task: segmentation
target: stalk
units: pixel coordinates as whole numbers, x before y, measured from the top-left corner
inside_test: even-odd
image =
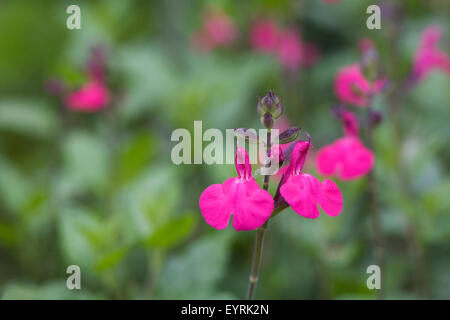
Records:
[[[249,280],[247,295],[246,300],[252,300],[254,296],[255,291],[258,280],[258,278],[261,262],[263,252],[264,238],[265,232],[267,228],[270,217],[261,227],[257,229],[255,238],[253,254],[251,270]],[[271,140],[271,131],[272,130],[268,129],[267,134],[267,146],[266,155],[270,160]],[[267,191],[269,187],[269,175],[264,175],[263,189]],[[270,168],[270,162],[265,166]]]

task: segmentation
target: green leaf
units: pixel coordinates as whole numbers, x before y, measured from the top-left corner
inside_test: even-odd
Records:
[[[53,281],[40,286],[36,285],[13,283],[5,287],[3,292],[2,299],[5,300],[59,300],[104,299],[104,297],[97,295],[91,293],[82,287],[82,290],[68,290],[64,279],[59,281]]]
[[[164,269],[158,283],[157,297],[163,299],[204,299],[209,298],[214,291],[216,285],[220,279],[224,276],[228,259],[230,237],[230,233],[226,231],[221,231],[209,236],[204,237],[191,244],[187,249],[177,256],[171,258]]]
[[[128,247],[123,247],[114,250],[108,253],[101,258],[99,260],[96,265],[95,269],[98,273],[99,272],[115,267],[117,264],[121,262],[127,253],[128,253],[129,249]]]
[[[146,132],[135,136],[126,143],[124,150],[120,157],[119,174],[119,178],[120,182],[126,182],[137,176],[136,175],[147,165],[151,162],[151,158],[154,156],[156,149],[154,137],[150,133]]]
[[[63,146],[65,176],[71,180],[69,181],[77,187],[79,191],[88,190],[99,190],[107,186],[110,181],[109,175],[110,167],[110,155],[105,142],[101,140],[98,136],[92,135],[86,132],[79,131],[70,134],[66,139]]]
[[[58,119],[54,111],[38,101],[12,99],[6,100],[0,100],[0,129],[22,134],[33,137],[49,137],[54,133],[58,126]]]
[[[152,235],[145,240],[145,245],[148,247],[169,248],[179,243],[185,239],[191,232],[193,228],[194,224],[194,217],[192,214],[181,218],[174,219],[170,221],[152,233]]]

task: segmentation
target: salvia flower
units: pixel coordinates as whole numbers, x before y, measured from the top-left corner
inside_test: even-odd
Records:
[[[267,191],[260,189],[259,185],[252,176],[251,167],[248,154],[245,148],[239,148],[236,153],[235,162],[238,177],[229,178],[223,184],[215,184],[210,186],[204,190],[200,197],[199,203],[200,209],[205,220],[212,227],[218,229],[222,229],[226,228],[232,215],[233,215],[232,227],[238,231],[258,229],[265,221],[269,219],[274,207],[274,202],[271,196]]]
[[[416,81],[419,81],[423,79],[433,70],[441,70],[450,76],[450,60],[449,55],[437,48],[442,35],[441,30],[435,26],[428,27],[422,34],[420,42],[414,58],[413,72],[413,76]]]
[[[87,63],[87,71],[88,81],[79,89],[65,95],[64,100],[65,104],[69,109],[78,111],[93,112],[100,110],[106,107],[110,100],[110,95],[105,83],[104,68],[105,70],[105,59],[103,51],[99,48],[93,48],[90,59]]]
[[[316,158],[316,166],[319,173],[325,176],[336,176],[342,180],[351,180],[359,178],[365,175],[373,168],[375,161],[375,156],[372,151],[364,146],[359,137],[359,126],[356,116],[350,112],[345,110],[340,112],[340,116],[343,123],[344,131],[344,137],[338,139],[330,145],[325,146],[318,151]]]
[[[91,80],[81,88],[77,90],[66,95],[65,99],[65,103],[68,108],[72,110],[94,112],[102,109],[109,103],[110,99],[108,91],[106,87],[103,83],[93,80]]]
[[[252,27],[250,37],[252,47],[257,51],[262,52],[275,52],[278,42],[279,27],[273,21],[269,20],[262,20],[256,22]]]
[[[330,216],[336,216],[340,214],[343,208],[343,199],[342,194],[338,187],[333,181],[326,179],[322,183],[315,177],[301,171],[305,162],[308,151],[311,145],[309,141],[298,141],[292,152],[289,168],[285,174],[285,181],[281,187],[280,192],[283,197],[296,213],[304,217],[312,219],[319,218],[319,214],[318,204],[324,212]]]
[[[277,59],[286,70],[291,71],[295,71],[301,67],[308,67],[314,64],[319,57],[319,48],[314,44],[302,41],[297,31],[292,28],[283,28],[271,20],[259,20],[254,23],[250,33],[250,41],[254,50],[265,53],[269,53],[276,57]]]
[[[194,45],[198,50],[207,52],[217,47],[231,45],[237,37],[237,31],[233,22],[225,12],[218,8],[214,8],[207,11],[206,12],[203,25],[193,36],[192,40]]]
[[[334,85],[336,94],[339,100],[344,103],[348,103],[360,107],[366,107],[369,103],[369,96],[380,92],[383,88],[387,80],[383,78],[377,80],[372,83],[365,78],[359,64],[354,64],[349,66],[346,66],[340,69],[336,76]]]

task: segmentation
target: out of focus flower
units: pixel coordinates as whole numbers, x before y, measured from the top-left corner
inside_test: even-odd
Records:
[[[277,49],[277,56],[280,61],[285,68],[289,70],[295,70],[299,68],[301,64],[302,60],[302,49],[300,40],[299,36],[295,30],[285,30],[280,34]]]
[[[235,39],[237,35],[237,31],[233,22],[224,12],[219,9],[215,8],[207,11],[204,20],[202,27],[192,36],[192,41],[196,49],[207,52],[217,47],[230,45]]]
[[[339,100],[344,103],[348,103],[360,107],[364,107],[368,105],[370,96],[380,92],[386,83],[386,78],[379,79],[371,83],[365,78],[359,65],[356,64],[355,64],[341,68],[337,73],[334,84],[335,92]]]
[[[301,172],[310,146],[310,141],[298,141],[292,152],[289,168],[286,173],[285,181],[281,187],[280,192],[283,197],[296,213],[304,217],[312,219],[318,218],[320,214],[318,208],[318,204],[322,208],[324,212],[330,216],[336,216],[341,213],[343,206],[343,201],[342,194],[338,187],[333,181],[326,179],[322,183],[312,175]]]
[[[310,67],[316,63],[320,56],[320,52],[319,48],[315,44],[307,42],[303,42],[302,47],[302,65],[306,67]]]
[[[251,40],[251,44],[254,49],[261,52],[275,52],[278,43],[279,29],[277,25],[273,21],[269,20],[261,20],[263,21],[258,21],[252,26],[251,35],[250,34]]]
[[[375,45],[373,41],[369,38],[361,38],[358,43],[358,47],[361,53],[363,53],[367,51],[368,50],[375,48]]]
[[[366,148],[361,141],[359,137],[359,126],[356,116],[350,112],[345,110],[340,112],[340,116],[343,123],[344,137],[340,138],[330,145],[325,146],[318,151],[316,158],[316,166],[318,171],[321,175],[328,176],[334,175],[343,180],[351,180],[359,178],[365,175],[373,168],[375,161],[375,157],[372,151]]]
[[[68,108],[72,110],[85,111],[92,112],[97,111],[104,108],[108,104],[110,99],[108,91],[104,84],[99,82],[90,80],[88,83],[78,90],[68,94],[65,98],[65,103]]]
[[[69,109],[79,111],[94,112],[102,109],[106,107],[110,100],[110,95],[105,83],[104,74],[104,64],[105,64],[103,52],[98,48],[93,49],[91,58],[87,64],[88,81],[78,90],[66,94],[64,100],[65,104]]]
[[[432,70],[442,70],[450,76],[450,60],[449,56],[438,48],[438,44],[442,36],[441,30],[435,26],[427,27],[422,34],[420,42],[415,54],[414,58],[413,73],[413,77],[415,81],[423,80]]]
[[[266,191],[261,189],[255,180],[252,176],[249,158],[247,151],[243,148],[239,148],[236,153],[235,162],[236,169],[238,173],[238,177],[230,178],[221,184],[215,184],[210,186],[204,190],[200,197],[199,203],[200,209],[205,220],[208,224],[217,229],[223,229],[227,227],[231,216],[233,214],[232,226],[238,231],[255,229],[261,226],[265,221],[269,219],[274,207],[274,202],[270,194]]]
[[[319,50],[317,46],[311,43],[302,42],[298,33],[293,29],[283,29],[274,22],[270,20],[262,20],[254,23],[251,31],[250,38],[251,44],[254,50],[265,53],[271,53],[278,59],[285,69],[292,71],[294,71],[303,66],[308,67],[314,64],[317,60],[319,56]]]

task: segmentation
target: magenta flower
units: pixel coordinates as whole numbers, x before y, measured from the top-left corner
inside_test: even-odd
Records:
[[[263,52],[269,52],[271,53],[275,51],[278,43],[278,37],[279,29],[277,25],[273,21],[267,20],[257,21],[252,27],[250,37],[251,42],[252,46],[256,51]]]
[[[346,181],[359,178],[365,175],[373,168],[375,161],[375,156],[372,151],[366,148],[361,141],[358,133],[359,129],[358,122],[354,114],[348,111],[343,111],[340,115],[344,125],[344,137],[337,140],[330,145],[325,146],[318,151],[316,158],[316,165],[317,169],[321,175],[328,176],[336,175],[339,179]]]
[[[360,107],[364,107],[368,105],[369,101],[368,97],[381,91],[381,90],[386,82],[385,78],[377,80],[373,83],[370,83],[364,76],[359,65],[354,63],[353,65],[347,66],[340,69],[335,79],[335,92],[339,100],[344,103],[348,103]]]
[[[94,112],[102,109],[108,104],[110,99],[108,90],[103,83],[93,80],[91,80],[81,88],[78,90],[68,94],[65,98],[65,103],[68,108],[72,110]]]
[[[202,214],[206,222],[214,228],[219,229],[223,229],[228,226],[231,215],[233,214],[232,226],[238,231],[255,229],[263,225],[266,220],[268,220],[274,208],[274,202],[269,192],[261,189],[258,184],[252,176],[250,163],[248,153],[244,148],[239,148],[236,153],[235,162],[238,177],[230,178],[221,184],[215,184],[210,186],[204,190],[200,197],[199,204]]]
[[[291,157],[290,164],[285,176],[286,182],[280,187],[280,192],[283,197],[296,213],[307,218],[314,219],[319,217],[318,205],[322,208],[324,212],[330,216],[336,216],[341,213],[343,206],[343,199],[342,194],[338,187],[333,181],[326,179],[322,183],[312,175],[301,172],[310,146],[310,141],[298,141],[292,152]]]
[[[194,45],[198,50],[207,52],[217,47],[230,45],[235,39],[237,35],[237,31],[233,22],[224,12],[219,9],[215,8],[207,11],[202,28],[194,34],[192,40]]]
[[[438,48],[438,44],[442,35],[441,30],[435,26],[431,26],[426,28],[421,37],[420,43],[414,57],[413,75],[414,79],[418,81],[423,79],[433,70],[442,70],[450,76],[450,60],[449,56]]]
[[[295,30],[285,30],[280,33],[279,38],[277,49],[277,56],[279,60],[286,69],[293,71],[299,68],[301,64],[302,60],[302,45],[299,36]]]
[[[105,83],[105,59],[103,50],[98,47],[92,48],[91,56],[87,64],[87,75],[88,81],[80,88],[69,93],[64,83],[58,80],[52,80],[47,83],[48,90],[54,94],[61,95],[65,106],[69,109],[77,111],[94,112],[102,109],[106,107],[110,101],[110,95],[107,87]]]

